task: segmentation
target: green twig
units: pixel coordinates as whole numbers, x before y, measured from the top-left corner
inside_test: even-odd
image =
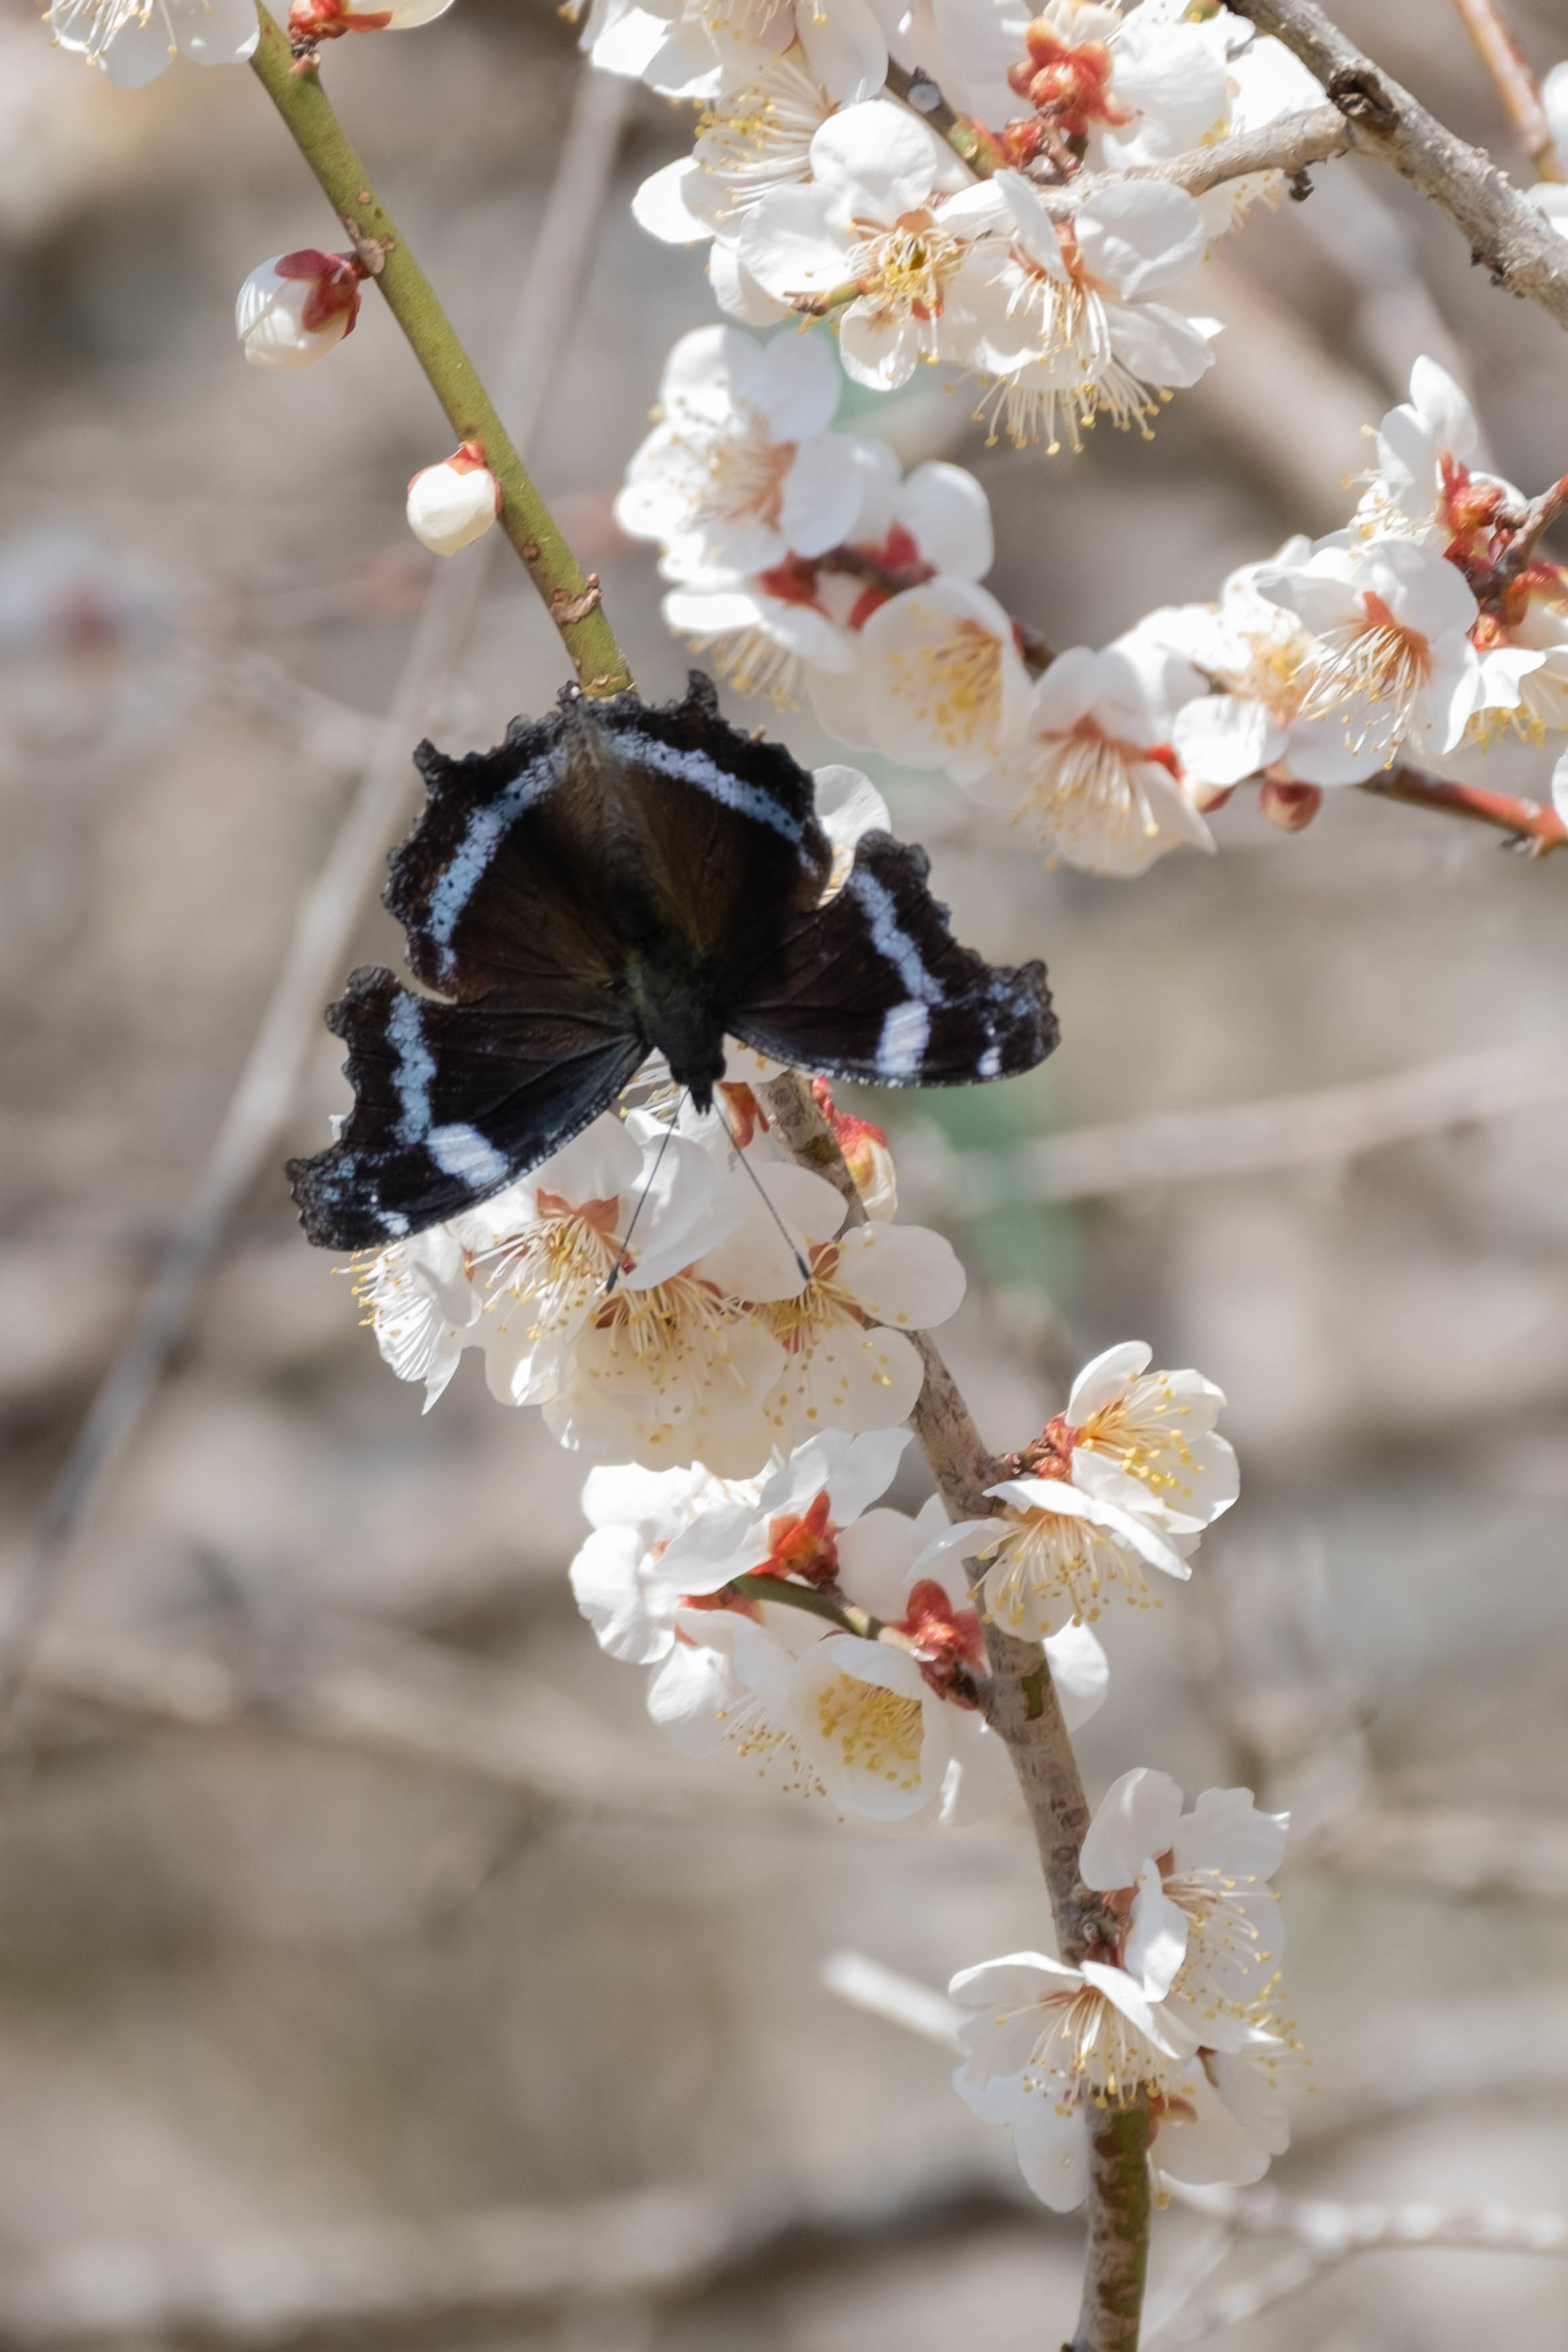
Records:
[[[787,1605],[826,1620],[842,1631],[870,1641],[890,1641],[894,1645],[913,1649],[914,1644],[878,1617],[854,1604],[837,1601],[810,1586],[791,1581],[765,1571],[750,1571],[732,1580],[733,1590],[749,1600]]]
[[[426,374],[459,442],[479,441],[503,495],[499,521],[521,559],[568,650],[584,691],[599,697],[617,693],[631,685],[630,670],[601,606],[597,578],[582,572],[520,457],[459,339],[422,269],[402,238],[332,110],[317,69],[297,71],[287,37],[264,6],[258,8],[262,33],[251,63]]]
[[[921,68],[907,68],[889,58],[886,79],[887,89],[918,113],[979,177],[987,178],[1008,163],[1006,153],[991,133],[979,122],[956,111],[948,102],[936,82]]]

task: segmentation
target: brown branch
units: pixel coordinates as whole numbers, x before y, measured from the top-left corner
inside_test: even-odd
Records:
[[[1277,171],[1291,177],[1311,165],[1349,152],[1354,141],[1352,130],[1335,106],[1326,106],[1186,152],[1162,163],[1131,166],[1121,172],[1081,175],[1066,189],[1039,187],[1040,202],[1057,217],[1068,218],[1091,194],[1131,180],[1152,180],[1171,184],[1196,196],[1233,179]]]
[[[1501,598],[1531,562],[1537,542],[1568,505],[1568,476],[1564,476],[1526,506],[1511,521],[1508,544],[1485,577],[1472,583],[1479,602]]]
[[[1063,2352],[1137,2352],[1148,2262],[1152,2195],[1149,2168],[1150,2121],[1146,2105],[1140,2102],[1099,2112],[1089,2125],[1090,2190],[1089,2203],[1089,2237],[1085,2298],[1071,2344]]]
[[[1539,88],[1498,0],[1454,0],[1455,7],[1487,70],[1521,147],[1542,179],[1561,183],[1565,177],[1541,100]]]
[[[1234,0],[1237,12],[1282,41],[1316,76],[1348,124],[1353,149],[1396,171],[1456,223],[1469,243],[1473,261],[1489,270],[1495,283],[1540,303],[1562,324],[1568,325],[1568,240],[1518,191],[1489,156],[1459,140],[1368,58],[1310,0]]]
[[[1043,1649],[1010,1634],[982,1613],[991,1675],[987,1722],[1007,1746],[1035,1836],[1062,1960],[1079,1962],[1093,1941],[1100,1899],[1080,1881],[1079,1857],[1090,1818],[1077,1763]],[[1130,2352],[1136,2344],[1149,2231],[1146,2112],[1136,2103],[1120,2112],[1114,2135],[1097,2134],[1090,2196],[1090,2242],[1075,2352]],[[1004,1474],[985,1446],[939,1350],[927,1334],[915,1333],[926,1376],[910,1421],[951,1518],[989,1516],[995,1507],[984,1490]],[[773,1130],[796,1161],[835,1184],[853,1225],[867,1222],[865,1209],[844,1156],[805,1080],[792,1071],[756,1088]]]
[[[1514,846],[1531,857],[1542,857],[1568,845],[1568,827],[1551,807],[1532,800],[1493,793],[1483,788],[1437,778],[1412,767],[1401,765],[1385,771],[1355,788],[1370,794],[1491,826],[1510,835]]]

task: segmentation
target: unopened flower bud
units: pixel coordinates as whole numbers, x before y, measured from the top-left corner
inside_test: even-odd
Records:
[[[812,1080],[812,1091],[833,1132],[869,1218],[876,1221],[891,1221],[897,1211],[897,1179],[893,1159],[884,1129],[835,1107],[826,1081],[818,1078]]]
[[[1286,832],[1300,831],[1310,824],[1321,809],[1324,796],[1322,789],[1315,784],[1278,782],[1268,778],[1260,788],[1259,802],[1263,813],[1271,824]]]
[[[359,311],[361,270],[353,257],[308,248],[276,257],[253,271],[242,285],[236,303],[236,328],[247,362],[277,371],[292,371],[312,364],[352,331]]]
[[[1189,778],[1186,784],[1187,794],[1194,806],[1205,816],[1214,814],[1227,804],[1237,788],[1233,785],[1219,785],[1197,782]]]
[[[452,5],[452,0],[294,0],[289,16],[289,32],[295,45],[313,45],[353,32],[412,28],[433,20]]]
[[[488,467],[483,444],[468,440],[448,459],[417,472],[409,483],[406,513],[411,530],[425,547],[439,554],[450,556],[482,536],[492,525],[500,510],[502,496],[500,486]]]

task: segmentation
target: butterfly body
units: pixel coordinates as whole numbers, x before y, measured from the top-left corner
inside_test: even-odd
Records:
[[[515,721],[497,751],[450,761],[426,744],[416,754],[430,792],[426,812],[394,858],[387,904],[404,925],[414,975],[438,996],[415,995],[384,969],[356,971],[328,1021],[346,1041],[356,1103],[335,1146],[289,1168],[309,1237],[335,1249],[374,1246],[470,1208],[556,1150],[607,1108],[650,1052],[658,1051],[702,1111],[723,1073],[727,1035],[823,1075],[897,1085],[968,1083],[1033,1066],[1057,1040],[1041,965],[995,971],[953,941],[926,887],[924,853],[876,832],[860,838],[848,878],[831,891],[832,847],[814,812],[812,781],[782,747],[742,735],[720,719],[711,686],[697,676],[685,700],[655,709],[629,694],[598,704],[571,694],[542,722]]]

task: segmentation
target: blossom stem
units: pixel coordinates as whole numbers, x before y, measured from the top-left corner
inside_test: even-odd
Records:
[[[869,1641],[889,1641],[892,1645],[912,1649],[914,1644],[871,1612],[847,1601],[837,1601],[818,1590],[763,1570],[747,1572],[731,1580],[732,1590],[750,1600],[788,1606],[826,1620],[842,1631]]]
[[[1357,788],[1371,794],[1492,826],[1512,836],[1511,845],[1529,856],[1540,858],[1568,845],[1568,827],[1552,808],[1534,801],[1492,793],[1482,788],[1436,778],[1413,767],[1399,765],[1380,773]]]
[[[602,609],[597,577],[583,574],[527,470],[462,343],[422,269],[398,231],[334,114],[317,71],[297,73],[288,39],[265,6],[259,6],[260,37],[250,62],[350,237],[353,251],[379,288],[461,442],[479,441],[503,495],[499,521],[521,559],[566,647],[584,693],[612,695],[631,685],[630,670]]]
[[[921,68],[908,68],[889,58],[885,87],[918,114],[980,177],[988,177],[1006,164],[1009,157],[984,125],[955,111],[934,79]]]

